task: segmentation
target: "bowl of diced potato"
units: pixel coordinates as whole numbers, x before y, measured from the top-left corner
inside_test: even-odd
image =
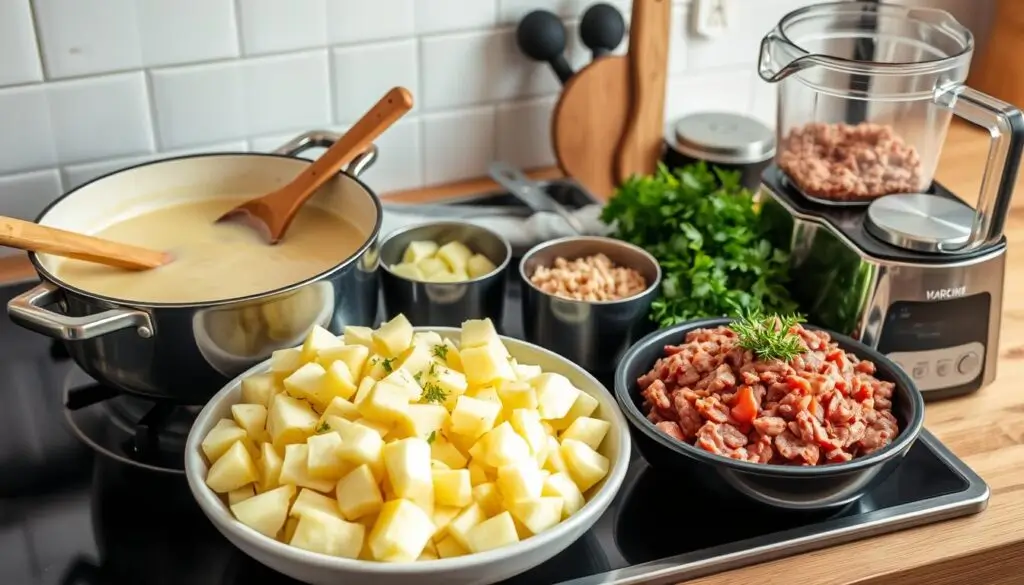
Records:
[[[461,328],[415,327],[401,314],[377,328],[347,327],[341,337],[316,327],[299,347],[283,350],[234,379],[204,407],[191,430],[186,447],[186,476],[196,501],[220,532],[248,555],[283,574],[316,585],[342,583],[403,584],[414,578],[419,585],[485,585],[517,575],[555,556],[584,534],[610,505],[625,477],[631,446],[627,424],[610,393],[586,371],[548,350],[517,339],[499,336],[489,318],[464,322]]]

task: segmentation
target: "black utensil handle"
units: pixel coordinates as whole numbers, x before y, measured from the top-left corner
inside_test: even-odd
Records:
[[[619,46],[625,36],[626,26],[622,14],[612,5],[605,3],[597,3],[590,6],[583,15],[579,27],[580,37],[585,46],[591,49],[593,58],[595,59],[607,54]]]
[[[522,52],[532,59],[549,63],[562,83],[566,82],[573,74],[572,68],[565,59],[564,53],[566,46],[566,34],[564,25],[556,15],[548,11],[542,10],[535,10],[522,18],[518,25],[516,35],[517,44]]]

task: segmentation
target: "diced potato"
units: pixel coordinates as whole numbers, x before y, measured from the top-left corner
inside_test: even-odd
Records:
[[[309,437],[307,441],[308,452],[307,459],[307,468],[311,477],[318,479],[338,480],[351,469],[352,464],[342,459],[338,453],[343,441],[338,433],[325,430],[325,432]]]
[[[324,428],[328,416],[334,416],[353,421],[359,419],[361,416],[356,406],[351,402],[336,395],[328,405],[321,416],[316,427],[318,429]],[[330,430],[329,424],[324,430]]]
[[[553,429],[560,431],[566,429],[576,418],[592,416],[599,406],[598,400],[589,394],[585,392],[580,391],[575,401],[567,414],[560,419],[548,421]]]
[[[328,493],[334,488],[335,482],[327,479],[318,479],[311,476],[308,469],[308,445],[304,443],[290,444],[285,447],[285,454],[279,480],[281,484],[289,484],[298,487],[306,487],[324,493]]]
[[[289,348],[273,351],[270,360],[270,370],[277,380],[282,380],[296,370],[303,364],[302,357],[301,348]]]
[[[486,465],[497,468],[530,458],[530,448],[526,440],[516,432],[510,422],[504,422],[490,431],[482,438],[484,454],[481,458]]]
[[[497,485],[505,501],[512,502],[524,499],[534,499],[541,496],[544,478],[534,460],[529,459],[498,468],[497,475]]]
[[[276,488],[280,485],[279,479],[281,470],[283,465],[283,460],[278,453],[270,443],[263,443],[260,448],[261,452],[257,465],[259,475],[258,482],[260,492],[266,492]]]
[[[475,278],[487,275],[496,270],[497,266],[485,256],[481,254],[474,254],[467,260],[466,267],[466,272],[470,278]]]
[[[348,367],[354,379],[361,377],[370,354],[370,350],[367,346],[361,345],[341,345],[341,346],[324,349],[318,352],[316,361],[327,370],[334,361],[343,361]]]
[[[386,444],[383,449],[383,457],[387,476],[396,496],[413,502],[423,507],[431,514],[433,510],[434,495],[432,474],[430,464],[430,446],[424,439],[413,437]]]
[[[487,518],[482,509],[478,504],[474,502],[462,510],[448,525],[448,534],[452,537],[464,548],[469,549],[468,538],[469,531]]]
[[[304,362],[309,362],[316,359],[320,351],[330,348],[341,347],[345,343],[332,333],[319,325],[314,325],[312,329],[307,335],[301,347],[300,359]]]
[[[450,424],[450,429],[452,433],[476,439],[491,429],[501,411],[501,404],[460,395],[451,413]]]
[[[238,489],[228,492],[227,497],[229,506],[232,506],[240,502],[250,498],[256,495],[254,484],[249,484]]]
[[[413,281],[422,281],[426,278],[415,263],[402,262],[394,264],[389,267],[390,271],[395,275]]]
[[[496,389],[499,398],[508,417],[510,417],[512,412],[516,409],[526,409],[535,410],[538,408],[538,404],[535,390],[528,383],[520,381],[511,382],[506,381],[499,384]]]
[[[401,355],[398,360],[398,366],[403,371],[407,372],[416,380],[420,380],[425,372],[434,364],[432,352],[429,346],[415,343]]]
[[[423,259],[434,256],[437,252],[439,247],[435,241],[423,240],[421,241],[414,241],[410,242],[404,251],[402,258],[402,263],[416,263]]]
[[[416,265],[424,279],[429,279],[438,273],[451,272],[443,260],[433,257],[429,258],[425,258],[417,262]]]
[[[353,404],[357,405],[363,401],[369,394],[377,380],[371,376],[367,375],[360,382],[357,388],[357,391],[352,400]]]
[[[581,441],[570,439],[566,439],[561,442],[560,452],[570,475],[579,488],[584,493],[604,478],[610,468],[610,463],[608,459]]]
[[[443,343],[443,338],[436,331],[422,331],[414,333],[411,343],[415,346],[422,346],[432,351],[434,346]]]
[[[371,420],[364,418],[360,418],[353,421],[356,423],[374,431],[382,438],[389,435],[392,429],[392,424]]]
[[[462,323],[460,345],[462,351],[470,348],[487,346],[494,341],[500,341],[497,331],[490,318],[469,320]]]
[[[201,443],[201,448],[209,463],[214,463],[237,442],[245,440],[248,437],[246,431],[230,419],[220,419],[216,424],[208,433]]]
[[[451,443],[442,437],[435,436],[435,440],[430,442],[432,459],[444,463],[449,469],[459,469],[467,467],[468,459]]]
[[[562,497],[552,496],[543,496],[535,499],[518,500],[512,503],[510,510],[514,518],[520,522],[533,534],[538,534],[555,526],[562,520],[563,502]]]
[[[422,388],[412,373],[404,369],[396,367],[387,375],[377,383],[389,384],[401,389],[408,401],[416,401],[420,399],[422,394]]]
[[[348,365],[343,361],[339,360],[330,364],[322,383],[321,394],[325,402],[329,402],[328,397],[340,397],[351,401],[357,390],[356,379],[350,371]]]
[[[466,537],[468,549],[475,553],[491,550],[516,543],[519,539],[512,516],[507,511],[484,521],[470,529]]]
[[[375,559],[388,562],[411,562],[418,558],[435,531],[431,518],[422,508],[407,500],[397,499],[385,503],[369,536],[369,547]]]
[[[526,408],[520,408],[513,411],[510,421],[513,429],[524,439],[530,449],[530,453],[536,455],[541,453],[547,449],[549,437],[542,426],[540,416],[537,410]]]
[[[474,390],[467,391],[466,395],[480,400],[484,400],[501,404],[503,404],[495,387],[490,385],[478,387]]]
[[[510,357],[506,348],[498,338],[494,338],[485,345],[461,349],[460,357],[462,361],[463,371],[470,386],[480,386],[497,383],[503,380],[515,381],[515,374],[509,361]],[[569,406],[565,406],[567,411]]]
[[[561,472],[559,473],[554,473],[544,479],[544,483],[542,491],[542,496],[549,496],[561,498],[563,503],[562,512],[562,517],[567,518],[578,511],[586,502],[584,497],[576,484],[567,473]]]
[[[332,498],[312,490],[304,488],[299,490],[299,494],[292,505],[289,514],[291,516],[300,517],[307,514],[314,513],[324,513],[340,518],[337,502]]]
[[[554,474],[561,473],[568,473],[568,469],[563,459],[558,441],[554,436],[549,436],[547,440],[548,444],[545,460],[543,464],[544,469]]]
[[[432,470],[432,476],[435,502],[439,505],[461,507],[469,505],[473,501],[469,470],[463,469],[458,470]]]
[[[356,465],[367,464],[378,479],[383,476],[384,464],[382,453],[384,442],[379,432],[361,424],[333,417],[330,421],[333,429],[342,437],[342,444],[338,451],[339,457]]]
[[[242,379],[241,384],[241,402],[249,404],[259,404],[269,408],[272,399],[274,395],[284,388],[278,388],[276,379],[272,373],[264,373],[250,376]]]
[[[472,251],[462,243],[458,241],[453,241],[440,246],[436,253],[436,257],[444,262],[452,272],[465,272],[469,258],[473,255]]]
[[[592,449],[597,450],[604,438],[610,428],[610,423],[606,421],[594,418],[581,416],[575,419],[566,430],[561,433],[561,440],[572,439],[578,440],[586,444]]]
[[[530,382],[537,392],[538,410],[542,419],[558,419],[566,416],[581,391],[574,387],[568,379],[560,374],[547,372],[533,378]]]
[[[237,441],[226,450],[223,455],[214,462],[209,469],[206,480],[207,485],[215,492],[225,494],[258,480],[258,472],[251,456],[243,441]]]
[[[438,541],[436,545],[439,558],[452,558],[469,554],[469,551],[462,545],[453,536],[449,535]]]
[[[404,315],[400,314],[389,321],[384,323],[372,334],[373,346],[376,352],[387,358],[397,357],[407,349],[412,343],[413,327]]]
[[[381,381],[375,384],[366,398],[357,403],[357,408],[362,416],[368,419],[384,423],[393,426],[401,421],[405,425],[408,420],[409,399],[407,390],[399,386]]]
[[[371,328],[362,326],[346,326],[343,330],[343,339],[345,345],[362,345],[368,348],[372,347],[372,335],[373,331]]]
[[[433,522],[435,526],[435,532],[432,537],[433,541],[439,541],[447,536],[447,528],[451,521],[460,514],[463,508],[451,506],[436,505],[432,517]]]
[[[448,421],[450,416],[448,411],[441,404],[409,404],[406,423],[408,436],[413,436],[426,439],[432,435],[436,438]]]
[[[321,409],[325,408],[329,400],[325,400],[324,381],[327,372],[322,366],[315,362],[311,362],[303,365],[290,375],[284,379],[283,383],[286,392],[292,397],[305,400],[317,408]]]
[[[442,347],[434,346],[434,354],[441,364],[461,373],[463,369],[459,350],[451,339],[445,338]]]
[[[231,406],[232,418],[238,426],[244,429],[250,440],[255,441],[259,441],[264,438],[267,415],[267,408],[260,404],[248,404],[240,403]]]
[[[230,507],[232,514],[243,524],[270,538],[274,538],[285,524],[292,498],[295,492],[295,487],[290,485],[284,485],[235,504]]]
[[[367,515],[378,514],[384,502],[382,494],[372,471],[368,465],[364,464],[347,473],[337,484],[336,490],[337,506],[344,518],[348,520],[356,520]]]
[[[503,510],[503,502],[500,490],[495,482],[486,482],[472,487],[472,498],[481,508],[488,517],[496,515]]]
[[[512,369],[515,371],[517,380],[521,382],[527,382],[543,373],[541,366],[534,365],[514,364]]]
[[[304,442],[308,437],[314,434],[319,418],[308,404],[287,394],[282,393],[275,396],[268,414],[267,430],[275,447],[282,450],[285,445]]]
[[[462,373],[445,365],[436,364],[428,368],[422,377],[423,385],[425,388],[429,384],[437,387],[445,396],[444,405],[449,410],[453,409],[456,401],[458,397],[466,393],[468,386],[466,378]]]
[[[323,513],[312,513],[301,516],[289,541],[290,545],[302,549],[332,556],[356,559],[363,547],[366,530],[362,524],[347,522],[339,517]]]
[[[471,484],[475,486],[489,482],[493,479],[484,464],[478,461],[472,460],[468,463],[467,468],[470,472]]]
[[[420,556],[419,556],[416,561],[437,560],[439,557],[437,552],[432,542],[428,540],[428,542]]]
[[[295,532],[299,521],[299,517],[289,516],[285,522],[285,524],[279,536],[279,540],[282,542],[289,543]]]
[[[462,273],[454,273],[447,270],[443,270],[434,273],[424,279],[426,282],[435,283],[455,283],[467,281],[469,277]]]

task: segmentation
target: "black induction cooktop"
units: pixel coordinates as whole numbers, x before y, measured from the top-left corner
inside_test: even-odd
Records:
[[[1,319],[0,324],[0,373],[6,400],[0,414],[0,585],[239,585],[296,583],[252,560],[221,536],[194,503],[179,465],[167,465],[166,454],[130,464],[155,435],[165,449],[180,445],[181,426],[173,416],[163,416],[164,427],[145,425],[160,408],[146,408],[95,388],[86,393],[66,393],[69,387],[82,388],[84,377],[46,340]],[[590,532],[548,562],[507,582],[518,585],[679,582],[702,575],[983,510],[989,497],[985,483],[925,430],[897,472],[856,503],[827,515],[745,514],[741,523],[729,519],[730,503],[697,488],[685,478],[654,471],[635,453],[620,494]],[[504,332],[520,336],[518,290],[510,287]],[[69,417],[64,397],[89,396]],[[71,430],[70,421],[87,433],[92,449]],[[3,304],[25,287],[0,289]],[[96,455],[101,450],[115,451],[119,457]]]

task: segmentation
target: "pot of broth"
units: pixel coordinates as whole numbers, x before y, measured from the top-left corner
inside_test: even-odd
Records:
[[[213,153],[160,160],[113,172],[70,191],[43,210],[36,223],[171,252],[175,262],[151,270],[135,272],[43,254],[29,254],[42,283],[10,301],[7,309],[14,323],[64,342],[74,361],[97,381],[129,393],[188,404],[202,404],[233,377],[280,349],[298,345],[315,324],[340,334],[345,325],[372,325],[378,312],[378,238],[382,216],[381,200],[358,176],[377,156],[373,147],[324,185],[301,209],[281,244],[267,246],[255,231],[233,223],[214,224],[218,217],[243,201],[275,189],[297,176],[311,161],[296,157],[302,151],[330,146],[338,135],[326,132],[308,132],[271,153]]]

